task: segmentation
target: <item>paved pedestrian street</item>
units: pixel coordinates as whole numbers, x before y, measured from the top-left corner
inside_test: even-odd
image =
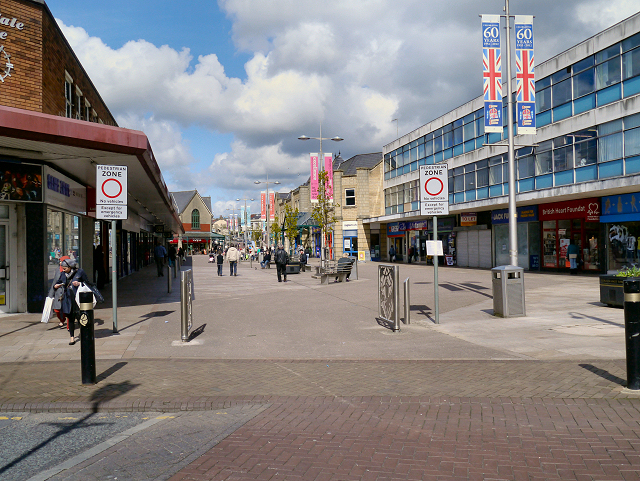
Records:
[[[626,390],[623,311],[598,304],[598,278],[526,274],[527,317],[503,319],[492,316],[490,275],[486,270],[440,269],[440,325],[434,324],[432,268],[425,266],[401,266],[401,278],[411,277],[411,322],[395,334],[376,318],[376,264],[359,265],[358,280],[323,286],[308,273],[289,277],[288,283],[278,283],[274,271],[240,263],[237,277],[219,276],[202,255],[184,268],[194,268],[194,326],[189,343],[180,342],[180,315],[177,283],[168,295],[165,278],[157,278],[152,267],[119,282],[118,334],[113,334],[109,300],[96,310],[97,385],[81,385],[79,347],[66,345],[66,331],[39,323],[39,314],[0,317],[0,433],[20,433],[21,422],[44,426],[37,416],[59,416],[49,423],[66,423],[70,432],[101,428],[94,416],[131,416],[111,419],[92,442],[71,443],[53,459],[45,446],[56,445],[48,430],[31,429],[20,452],[5,446],[0,479],[104,480],[109,479],[234,480],[640,480],[640,395]],[[39,473],[2,470],[26,452],[38,460]]]

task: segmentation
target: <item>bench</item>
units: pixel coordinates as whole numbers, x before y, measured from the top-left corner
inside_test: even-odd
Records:
[[[312,277],[321,279],[321,285],[328,285],[330,278],[336,278],[338,282],[345,282],[352,269],[353,261],[348,263],[333,261],[325,261],[325,265],[324,268],[316,266],[316,275]]]

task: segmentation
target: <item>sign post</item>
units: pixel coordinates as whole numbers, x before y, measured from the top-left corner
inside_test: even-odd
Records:
[[[96,165],[96,219],[103,220],[111,220],[111,243],[112,265],[112,306],[113,328],[114,333],[118,333],[117,324],[117,238],[116,234],[117,220],[123,220],[127,219],[127,194],[128,190],[127,183],[127,166]]]
[[[429,216],[433,216],[433,239],[436,247],[438,242],[437,231],[437,215],[449,215],[448,170],[448,166],[444,163],[434,165],[420,166],[420,205],[421,215]],[[438,272],[439,256],[443,254],[441,244],[439,249],[435,248],[433,253],[434,275],[434,301],[435,323],[439,325],[439,303],[438,280]]]

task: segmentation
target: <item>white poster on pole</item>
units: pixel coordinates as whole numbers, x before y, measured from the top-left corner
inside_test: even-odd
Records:
[[[421,215],[435,216],[448,215],[449,211],[448,172],[448,168],[446,164],[437,164],[435,165],[426,165],[420,166],[420,210]]]

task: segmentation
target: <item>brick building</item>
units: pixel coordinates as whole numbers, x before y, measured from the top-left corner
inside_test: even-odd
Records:
[[[59,259],[63,254],[76,258],[90,277],[101,276],[100,283],[110,281],[113,253],[117,260],[116,271],[118,276],[128,275],[153,261],[153,243],[183,230],[147,137],[141,132],[118,128],[114,118],[67,41],[46,4],[41,0],[7,0],[0,3],[0,312],[41,312],[49,286],[59,269]],[[127,166],[129,177],[137,180],[128,184],[127,203],[128,218],[115,221],[116,245],[111,245],[111,221],[96,221],[96,168],[97,164]]]

